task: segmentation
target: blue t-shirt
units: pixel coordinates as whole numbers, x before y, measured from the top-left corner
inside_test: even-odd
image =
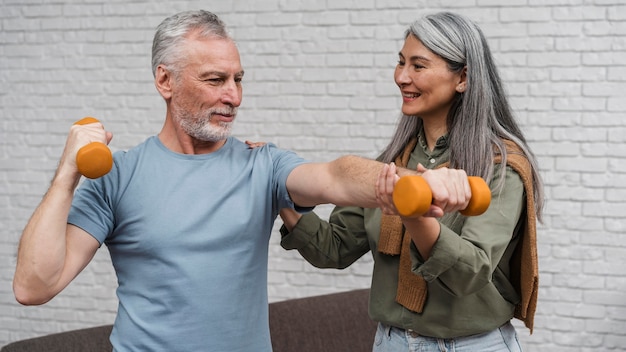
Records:
[[[275,218],[282,207],[294,207],[286,188],[286,179],[290,172],[305,161],[293,153],[279,149],[270,144],[254,149],[232,137],[216,152],[200,155],[185,155],[169,151],[155,135],[127,152],[114,153],[115,166],[111,172],[100,179],[86,180],[76,192],[68,222],[83,229],[108,247],[117,276],[119,305],[111,340],[116,351],[209,351],[248,352],[271,351],[268,320],[267,275],[268,242]]]

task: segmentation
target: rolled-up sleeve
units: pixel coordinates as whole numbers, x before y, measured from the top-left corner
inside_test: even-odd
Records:
[[[341,269],[347,267],[369,251],[369,244],[364,226],[363,208],[353,207],[335,207],[328,221],[321,220],[314,212],[304,214],[290,233],[283,224],[281,228],[281,246],[286,249],[296,249],[308,262],[317,267],[324,268],[337,268]]]
[[[431,284],[441,285],[445,289],[455,296],[463,296],[476,292],[491,282],[493,273],[511,243],[512,238],[516,235],[517,225],[524,210],[525,201],[523,184],[519,175],[511,168],[507,166],[505,174],[505,183],[501,191],[497,186],[497,181],[491,181],[492,200],[490,206],[486,212],[480,216],[466,217],[459,215],[449,217],[441,220],[441,231],[428,259],[423,261],[414,245],[412,247],[412,270]],[[495,171],[497,176],[499,170],[498,166]]]

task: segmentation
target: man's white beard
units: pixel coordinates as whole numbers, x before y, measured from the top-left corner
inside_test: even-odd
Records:
[[[236,116],[237,108],[210,109],[194,116],[186,111],[178,111],[175,115],[176,121],[188,135],[198,140],[209,142],[216,142],[224,140],[230,136],[232,129],[233,122],[218,122],[217,125],[211,124],[211,119],[214,114],[228,114]]]

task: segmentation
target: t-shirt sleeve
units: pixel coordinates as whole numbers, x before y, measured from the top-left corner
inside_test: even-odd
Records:
[[[114,222],[114,218],[111,205],[111,196],[106,192],[113,188],[110,181],[114,179],[115,167],[110,173],[98,179],[85,179],[76,191],[74,197],[68,218],[68,223],[76,226],[82,229],[91,235],[102,245],[113,228]]]
[[[288,175],[298,166],[309,162],[293,152],[277,148],[274,144],[267,144],[268,147],[272,156],[274,171],[274,183],[273,187],[277,201],[278,209],[285,208],[293,208],[300,212],[312,211],[313,207],[300,207],[294,204],[287,189],[286,183]]]

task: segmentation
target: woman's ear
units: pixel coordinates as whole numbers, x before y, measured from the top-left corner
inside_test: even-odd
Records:
[[[168,70],[162,65],[159,65],[156,70],[155,75],[155,85],[160,94],[165,100],[169,100],[172,95],[172,82],[173,78],[172,73]]]
[[[456,91],[459,93],[464,93],[467,88],[467,66],[465,66],[461,71],[459,77],[459,81],[456,87]]]

